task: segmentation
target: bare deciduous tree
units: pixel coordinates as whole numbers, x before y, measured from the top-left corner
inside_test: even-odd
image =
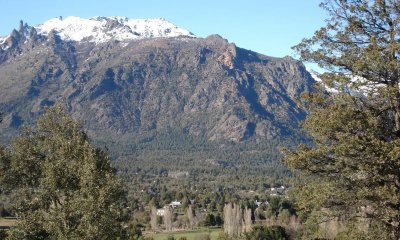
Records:
[[[251,229],[251,209],[247,209],[247,207],[244,211],[239,205],[235,204],[230,204],[230,203],[225,205],[224,210],[224,232],[231,236],[240,236],[243,232],[252,230]]]
[[[150,224],[153,231],[157,231],[158,230],[157,219],[157,210],[155,206],[154,205],[151,209],[151,212],[150,219],[151,217]]]
[[[187,215],[189,223],[189,226],[192,230],[195,225],[195,221],[192,207],[190,204],[189,207],[187,209]]]
[[[251,214],[251,209],[246,207],[244,210],[243,217],[243,226],[242,228],[243,232],[250,232],[252,228],[251,227],[252,223]]]
[[[165,207],[164,216],[164,223],[166,231],[172,231],[173,215],[173,211],[172,207],[168,206],[169,207]]]

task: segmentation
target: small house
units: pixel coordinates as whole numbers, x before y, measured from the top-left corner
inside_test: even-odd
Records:
[[[177,207],[179,207],[183,204],[179,201],[175,200],[176,201],[172,201],[169,205],[174,208]]]

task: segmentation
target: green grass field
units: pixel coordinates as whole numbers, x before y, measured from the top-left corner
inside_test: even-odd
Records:
[[[186,231],[182,231],[166,233],[151,234],[145,235],[150,237],[150,236],[154,238],[154,240],[166,240],[169,236],[173,236],[175,239],[179,240],[180,237],[185,237],[189,240],[199,240],[206,239],[205,236],[209,235],[211,238],[213,240],[217,239],[218,235],[222,232],[222,229],[199,229],[201,230]]]

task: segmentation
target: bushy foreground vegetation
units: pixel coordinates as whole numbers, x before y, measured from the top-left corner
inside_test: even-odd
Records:
[[[92,146],[86,134],[81,130],[80,126],[59,107],[55,107],[47,110],[45,114],[39,119],[35,128],[24,129],[19,137],[14,140],[10,148],[2,148],[0,153],[1,161],[1,191],[11,196],[13,215],[18,218],[16,227],[8,232],[9,239],[93,239],[122,237],[124,233],[123,223],[125,219],[124,210],[126,206],[126,192],[121,182],[117,177],[115,169],[110,166],[109,158],[105,152]]]

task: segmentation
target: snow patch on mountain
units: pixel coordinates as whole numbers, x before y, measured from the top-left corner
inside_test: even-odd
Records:
[[[313,79],[317,82],[322,82],[322,78],[321,80],[320,75],[322,74],[312,69],[306,67],[306,69],[310,74]],[[327,86],[324,83],[324,87],[327,92],[332,93],[338,93],[338,90],[333,88],[331,88]]]
[[[0,37],[0,44],[2,44],[6,41],[9,36],[9,35],[4,37]]]
[[[6,51],[9,47],[9,46],[5,44],[6,40],[8,39],[10,35],[4,37],[0,37],[0,49],[4,51]]]
[[[321,82],[322,81],[320,77],[319,78],[320,73],[312,69],[308,68],[305,69],[310,73],[310,74],[313,79],[318,82]]]
[[[91,42],[100,43],[112,40],[116,40],[120,41],[147,38],[170,37],[186,36],[195,37],[192,33],[187,30],[178,27],[164,19],[129,19],[125,17],[96,17],[87,19],[71,16],[66,18],[53,18],[35,27],[38,33],[44,35],[48,35],[51,31],[55,31],[63,40],[76,41],[81,41],[86,40]]]
[[[333,87],[329,87],[325,84],[323,82],[323,85],[326,91],[330,93],[339,93],[339,91],[344,91],[354,96],[366,96],[372,94],[378,94],[379,89],[387,86],[383,84],[371,81],[368,80],[362,77],[356,75],[348,74],[347,77],[348,77],[350,81],[349,82],[345,87],[341,86],[337,83],[333,82]],[[320,78],[321,73],[309,68],[305,68],[310,74],[314,80],[318,82],[322,82],[321,76]],[[338,89],[342,89],[343,90],[338,90]]]

